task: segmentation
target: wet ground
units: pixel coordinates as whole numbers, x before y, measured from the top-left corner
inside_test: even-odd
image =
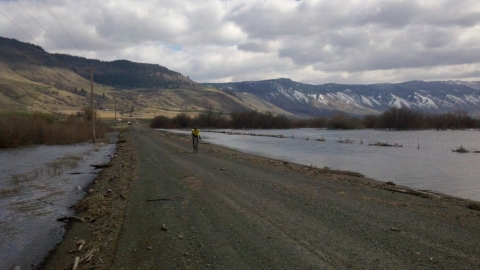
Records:
[[[89,165],[96,164],[102,164],[108,162],[115,151],[115,144],[107,143],[86,143],[66,146],[45,146],[45,145],[0,151],[0,269],[7,269],[15,264],[27,269],[35,267],[43,258],[61,239],[64,233],[64,223],[57,221],[60,217],[74,215],[70,207],[76,204],[89,191],[85,189],[100,170]],[[110,134],[110,141],[114,143],[118,134]]]

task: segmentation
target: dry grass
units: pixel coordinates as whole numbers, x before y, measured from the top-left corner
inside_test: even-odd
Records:
[[[51,145],[58,144],[70,144],[88,141],[92,138],[92,123],[84,121],[81,119],[71,116],[67,118],[61,118],[54,115],[41,113],[25,113],[12,112],[0,114],[0,148],[9,148],[34,144],[47,144]],[[96,127],[96,137],[101,138],[108,132],[108,126],[97,122]]]
[[[70,169],[72,169],[78,167],[78,165],[79,161],[83,160],[83,157],[78,155],[69,155],[62,157],[55,160],[46,164],[50,176],[56,176],[62,174],[65,170]]]

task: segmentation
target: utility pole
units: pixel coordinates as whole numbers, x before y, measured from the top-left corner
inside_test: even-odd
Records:
[[[91,106],[92,114],[93,132],[93,143],[96,143],[96,134],[95,130],[96,120],[96,114],[94,108],[94,99],[93,82],[93,68],[91,64],[90,69],[90,73],[91,91]]]
[[[116,97],[114,97],[114,105],[115,103],[114,108],[114,115],[115,113],[114,119],[115,127],[115,131],[117,131],[117,124],[116,109]]]

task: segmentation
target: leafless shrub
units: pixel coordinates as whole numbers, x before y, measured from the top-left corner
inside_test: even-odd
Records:
[[[77,117],[70,116],[65,119],[55,115],[39,113],[25,113],[12,112],[0,114],[0,148],[7,148],[33,144],[70,144],[88,141],[93,137],[92,130],[92,123]],[[96,124],[96,136],[101,137],[108,132],[108,126],[98,122]]]

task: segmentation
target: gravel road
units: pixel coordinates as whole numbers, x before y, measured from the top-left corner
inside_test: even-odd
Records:
[[[440,200],[432,200],[373,188],[372,182],[343,175],[314,175],[309,168],[253,156],[212,145],[201,144],[199,153],[193,153],[189,137],[137,128],[131,135],[136,145],[140,163],[138,179],[132,189],[113,269],[366,269],[419,269],[423,268],[464,269],[479,268],[480,221],[476,211],[467,209],[463,206]]]
[[[477,211],[468,209],[463,201],[445,197],[425,198],[380,189],[385,184],[373,180],[332,172],[251,155],[211,144],[200,143],[199,152],[194,154],[189,137],[133,126],[125,137],[134,144],[139,166],[137,178],[132,180],[123,221],[110,264],[101,265],[101,269],[480,269],[480,217]]]

